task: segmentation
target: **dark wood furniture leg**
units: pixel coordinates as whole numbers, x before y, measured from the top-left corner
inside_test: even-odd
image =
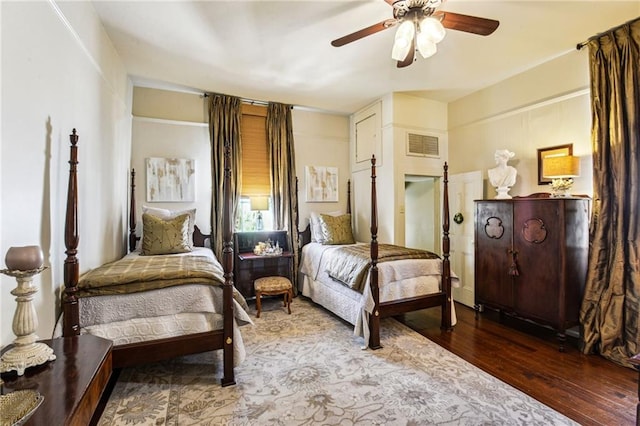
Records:
[[[255,293],[256,299],[256,317],[258,318],[260,317],[261,309],[262,309],[261,302],[262,293],[260,291],[256,291]]]
[[[628,360],[637,368],[638,372],[638,402],[636,408],[636,426],[640,426],[640,352]]]

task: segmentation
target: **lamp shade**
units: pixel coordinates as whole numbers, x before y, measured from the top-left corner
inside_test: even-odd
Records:
[[[550,178],[563,178],[578,177],[580,174],[580,161],[579,157],[568,155],[563,156],[557,156],[545,157],[543,160],[543,177]]]
[[[252,211],[264,211],[269,210],[269,197],[262,196],[258,196],[256,197],[251,197],[250,200],[250,206]]]

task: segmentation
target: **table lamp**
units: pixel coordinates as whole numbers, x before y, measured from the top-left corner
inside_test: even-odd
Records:
[[[269,197],[262,196],[250,197],[250,206],[252,211],[257,211],[256,218],[256,223],[255,230],[262,230],[264,226],[263,221],[262,215],[261,211],[265,210],[265,211],[269,209]]]
[[[570,155],[564,155],[562,156],[551,156],[543,158],[543,177],[552,179],[551,185],[552,191],[552,196],[557,197],[565,197],[569,196],[568,192],[571,188],[573,184],[573,177],[578,177],[580,174],[580,158]]]

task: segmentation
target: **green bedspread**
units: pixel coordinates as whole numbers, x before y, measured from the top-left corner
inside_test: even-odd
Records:
[[[356,244],[338,248],[333,252],[326,269],[330,277],[343,283],[356,291],[362,292],[365,284],[371,262],[370,255],[370,244]],[[437,254],[424,250],[414,249],[388,244],[379,244],[378,249],[378,263],[383,262],[406,259],[440,259]]]
[[[81,297],[111,294],[125,294],[185,284],[197,284],[224,285],[224,279],[223,270],[218,262],[206,256],[189,255],[173,256],[128,256],[113,262],[105,264],[84,274],[79,280],[77,296]]]

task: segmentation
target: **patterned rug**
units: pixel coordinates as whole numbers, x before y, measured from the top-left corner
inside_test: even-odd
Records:
[[[292,304],[292,315],[287,315],[278,299],[265,300],[261,317],[255,320],[255,325],[242,327],[248,357],[236,370],[236,386],[220,387],[221,359],[219,352],[211,352],[123,370],[100,420],[100,425],[350,425],[564,425],[576,424],[559,413],[484,372],[391,318],[382,321],[382,350],[362,350],[363,339],[353,335],[352,327],[303,297],[297,297]]]

